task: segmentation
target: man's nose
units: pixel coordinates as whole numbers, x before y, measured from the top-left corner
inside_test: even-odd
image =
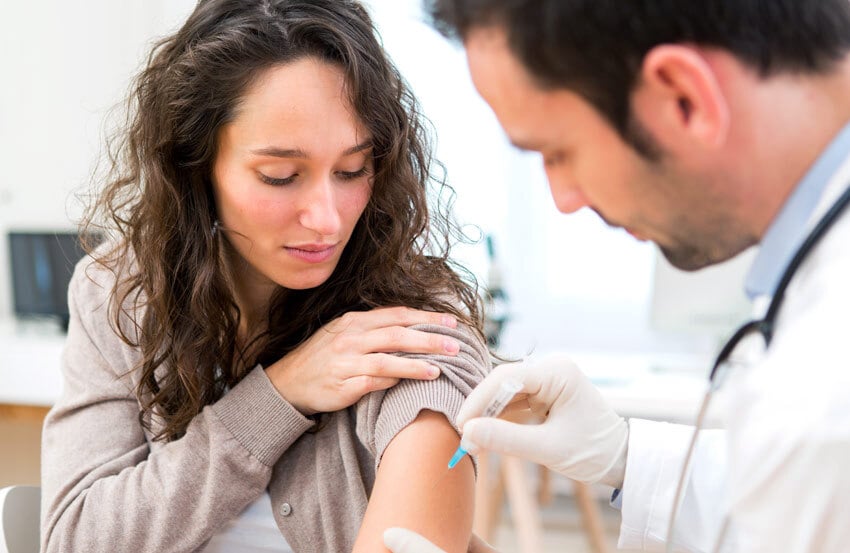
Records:
[[[550,193],[558,210],[563,213],[568,214],[575,212],[589,205],[589,202],[573,178],[561,171],[556,174],[547,170],[547,178],[549,182]]]

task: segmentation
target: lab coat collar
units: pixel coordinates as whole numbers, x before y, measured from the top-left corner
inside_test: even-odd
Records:
[[[809,219],[816,209],[825,188],[833,176],[850,156],[850,122],[844,126],[818,158],[796,187],[768,229],[762,240],[757,254],[745,281],[745,290],[750,299],[772,296],[785,268],[806,236]]]

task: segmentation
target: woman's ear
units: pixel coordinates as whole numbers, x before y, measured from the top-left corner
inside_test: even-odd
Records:
[[[640,78],[632,98],[632,108],[637,116],[665,146],[693,144],[708,148],[715,148],[723,144],[728,134],[730,122],[729,105],[712,66],[697,48],[685,45],[666,44],[653,47],[644,58],[640,73]]]

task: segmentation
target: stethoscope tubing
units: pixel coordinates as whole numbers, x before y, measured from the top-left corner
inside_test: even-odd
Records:
[[[737,330],[721,349],[709,374],[709,385],[698,412],[694,430],[684,461],[681,473],[676,487],[666,539],[666,552],[673,553],[673,539],[677,515],[684,497],[684,488],[698,437],[714,391],[719,388],[722,378],[718,378],[719,368],[725,364],[729,357],[744,335],[756,330],[763,336],[766,348],[770,346],[773,336],[776,317],[783,302],[786,290],[797,270],[827,232],[840,217],[850,203],[850,187],[848,187],[820,220],[796,251],[794,256],[785,269],[775,291],[765,316],[761,319],[748,322]],[[729,522],[727,514],[724,518],[713,552],[719,551],[725,537]]]

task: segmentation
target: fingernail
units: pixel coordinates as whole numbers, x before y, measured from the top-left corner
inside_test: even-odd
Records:
[[[432,365],[428,368],[427,373],[430,378],[435,378],[439,376],[441,372],[440,369]]]
[[[448,327],[455,328],[457,325],[457,321],[455,317],[448,315],[444,315],[442,318],[442,323],[443,325]]]
[[[449,339],[445,339],[444,342],[444,347],[447,352],[452,353],[457,353],[461,347],[457,341]]]

